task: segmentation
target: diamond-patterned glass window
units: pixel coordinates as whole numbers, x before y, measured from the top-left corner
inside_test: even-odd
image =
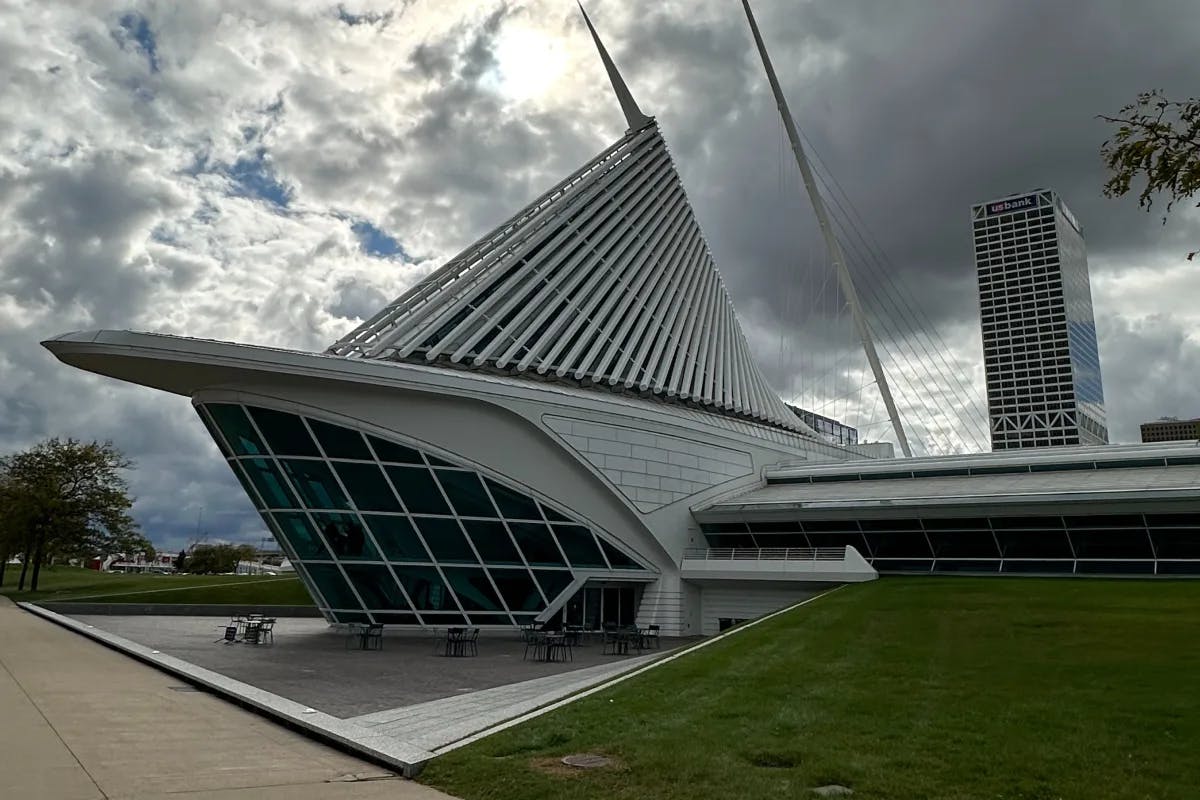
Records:
[[[384,440],[367,434],[367,438],[379,461],[383,462],[425,465],[418,451],[409,447]]]
[[[527,561],[531,566],[566,566],[558,549],[550,535],[550,531],[546,524],[542,523],[522,522],[508,522],[509,527],[519,547],[524,554]]]
[[[552,526],[556,536],[568,560],[573,567],[580,568],[595,568],[606,569],[607,565],[591,531],[584,527],[576,525],[556,524]]]
[[[316,512],[312,516],[326,542],[336,558],[343,560],[359,560],[377,561],[381,558],[375,548],[367,537],[366,532],[357,515],[351,514],[336,514]]]
[[[448,515],[452,514],[429,470],[424,467],[396,466],[387,466],[386,470],[409,512],[415,514],[425,514]]]
[[[505,611],[483,568],[444,567],[443,571],[451,587],[457,596],[465,611]]]
[[[366,564],[352,564],[344,567],[347,575],[365,604],[369,609],[408,610],[409,607],[402,594],[398,585],[386,567]]]
[[[469,517],[483,517],[492,518],[496,517],[496,510],[485,491],[482,483],[476,473],[461,470],[438,469],[434,471],[441,485],[458,515]]]
[[[364,514],[363,517],[387,559],[396,562],[427,562],[431,560],[426,550],[417,535],[411,521],[408,517],[396,515],[386,515]]]
[[[311,509],[350,509],[350,503],[335,480],[332,472],[326,463],[319,461],[284,459],[280,463],[291,482],[300,496],[305,506]]]
[[[359,511],[369,511],[398,512],[404,510],[387,482],[380,467],[374,464],[342,462],[333,462],[334,469]]]
[[[440,562],[461,563],[478,563],[478,562],[457,521],[453,519],[429,517],[416,517],[415,520],[423,538],[435,559]]]
[[[564,570],[534,570],[534,574],[544,593],[550,603],[571,584],[573,577],[571,572]]]
[[[599,542],[613,569],[629,569],[644,570],[645,568],[600,537]]]
[[[329,560],[331,556],[314,529],[308,518],[304,513],[296,512],[276,512],[271,515],[274,519],[278,528],[297,557],[302,560]]]
[[[250,480],[254,485],[268,508],[300,508],[299,504],[272,460],[261,458],[239,460],[237,463],[246,473]]]
[[[240,406],[225,404],[209,404],[205,407],[210,413],[228,443],[237,455],[260,455],[266,452],[264,445]]]
[[[353,609],[361,608],[360,604],[348,585],[337,566],[326,564],[307,564],[305,567],[319,591],[332,608]]]
[[[202,407],[195,407],[198,414],[214,442],[223,455],[228,459],[233,454],[224,441],[224,437],[220,435],[215,425],[211,420],[209,415]]]
[[[463,520],[462,524],[484,563],[506,565],[523,565],[522,559],[503,522],[483,520]]]
[[[319,452],[300,417],[293,414],[262,408],[250,407],[250,414],[275,456],[320,456]]]
[[[364,460],[374,460],[361,434],[357,431],[309,418],[308,423],[327,457],[334,458]]]
[[[244,471],[237,461],[233,460],[229,460],[228,462],[235,476],[243,488],[249,498],[256,508],[262,509],[264,507],[258,498],[260,497],[246,476]]]
[[[490,479],[485,479],[488,487],[503,517],[510,519],[541,520],[536,502],[527,496],[511,490]]]
[[[545,608],[545,603],[537,587],[527,571],[523,569],[504,569],[490,568],[489,572],[505,602],[512,612],[536,612]]]
[[[645,569],[582,522],[543,504],[525,492],[463,464],[349,428],[272,409],[216,402],[197,409],[213,437],[230,445],[222,450],[246,492],[266,505],[260,511],[329,620],[427,626],[528,624],[575,581],[577,570],[595,571]]]
[[[437,570],[432,567],[412,566],[395,566],[394,570],[415,607],[419,611],[458,610]]]

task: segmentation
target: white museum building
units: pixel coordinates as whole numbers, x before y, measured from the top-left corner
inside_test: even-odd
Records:
[[[642,114],[601,46],[602,56],[630,128],[621,138],[320,354],[166,335],[107,330],[64,334],[43,343],[61,361],[81,369],[189,397],[237,477],[328,620],[423,626],[518,626],[538,619],[579,624],[658,624],[664,635],[696,635],[782,606],[831,583],[874,579],[879,570],[937,572],[937,552],[913,556],[901,550],[927,541],[925,517],[896,502],[902,520],[889,528],[874,489],[894,480],[925,490],[937,477],[926,463],[924,476],[877,445],[837,444],[808,426],[772,389],[755,362],[656,121]],[[1173,463],[1160,445],[1149,466],[1195,484],[1196,463]],[[826,486],[836,487],[843,502],[828,513],[815,511]],[[1194,525],[1195,492],[1173,514]],[[847,467],[846,461],[891,466],[892,475]],[[964,464],[957,491],[970,493],[970,466]],[[866,528],[857,520],[854,503],[871,507]],[[999,573],[1001,555],[988,561],[982,571]],[[968,502],[948,515],[974,513]],[[973,518],[970,541],[983,538]]]

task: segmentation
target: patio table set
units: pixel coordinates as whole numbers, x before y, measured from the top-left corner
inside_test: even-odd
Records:
[[[241,643],[258,645],[263,644],[273,644],[273,629],[277,620],[260,614],[250,613],[235,613],[231,615],[229,624],[224,627],[223,637],[214,641],[228,644]]]

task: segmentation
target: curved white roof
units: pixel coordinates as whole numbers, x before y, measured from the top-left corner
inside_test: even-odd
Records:
[[[713,410],[811,433],[771,389],[755,363],[657,124],[652,120],[630,132],[561,183],[439,269],[328,349],[329,354],[376,359],[431,362],[563,380],[691,402]]]

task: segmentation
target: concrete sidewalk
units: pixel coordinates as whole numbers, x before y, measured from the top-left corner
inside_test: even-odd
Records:
[[[0,749],[5,767],[0,772],[0,797],[58,800],[145,800],[169,797],[191,800],[223,800],[296,798],[432,800],[449,796],[317,743],[204,692],[198,692],[171,677],[26,612],[0,596]]]

